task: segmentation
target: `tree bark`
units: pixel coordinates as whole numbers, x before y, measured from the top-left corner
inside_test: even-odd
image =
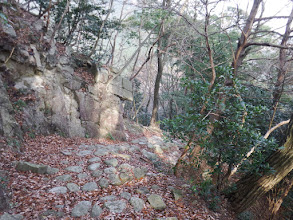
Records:
[[[152,114],[150,122],[150,126],[153,127],[157,127],[158,110],[159,106],[159,92],[161,80],[163,72],[163,51],[162,44],[164,32],[164,17],[161,23],[160,30],[158,35],[157,48],[157,54],[158,70],[155,82],[154,92],[154,96],[153,105]],[[163,7],[170,6],[170,0],[164,0],[163,3]]]
[[[277,214],[282,204],[284,199],[288,194],[293,185],[293,174],[291,171],[291,173],[287,175],[287,177],[282,180],[275,189],[271,193],[272,196],[271,203],[269,203],[271,213],[270,220],[277,220],[278,218]]]
[[[155,127],[157,126],[158,108],[159,102],[159,92],[160,84],[163,72],[162,52],[161,49],[162,40],[160,38],[158,41],[158,46],[157,53],[158,71],[155,82],[154,93],[154,97],[152,114],[150,124],[150,126]],[[161,32],[162,34],[163,25],[162,23],[160,34]]]
[[[266,174],[261,175],[257,174],[247,174],[236,183],[236,190],[229,194],[228,198],[231,204],[232,210],[239,214],[248,208],[259,198],[269,191],[293,170],[293,113],[288,127],[286,141],[284,145],[284,149],[280,149],[273,153],[271,155],[267,160],[271,168],[274,168],[274,172]]]
[[[249,36],[251,32],[253,24],[261,2],[263,1],[261,0],[254,0],[254,2],[248,18],[246,21],[246,23],[242,31],[241,37],[240,37],[238,41],[238,45],[236,50],[234,54],[232,66],[234,70],[234,76],[236,76],[239,67],[242,63],[247,54],[245,51],[246,46],[248,39]]]

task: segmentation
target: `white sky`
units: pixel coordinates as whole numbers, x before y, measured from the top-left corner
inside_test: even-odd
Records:
[[[265,6],[265,8],[263,17],[276,16],[287,16],[290,14],[293,4],[291,0],[264,0]],[[239,5],[241,9],[242,9],[248,13],[249,13],[253,4],[253,0],[231,0],[224,3],[226,6],[229,5],[235,6]],[[268,21],[268,25],[274,28],[278,28],[282,26],[284,27],[279,30],[279,31],[283,32],[287,21],[286,19],[275,19],[269,22]]]

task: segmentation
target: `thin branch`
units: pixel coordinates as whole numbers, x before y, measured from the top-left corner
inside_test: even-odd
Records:
[[[282,49],[293,49],[293,47],[288,46],[278,45],[267,42],[249,42],[251,43],[247,43],[245,46],[245,48],[249,47],[250,46],[261,46],[272,47]]]
[[[284,125],[288,124],[290,120],[285,120],[287,121],[283,121],[279,123],[266,132],[265,136],[264,134],[264,139],[267,139],[272,132],[283,125]]]
[[[113,4],[113,0],[111,0],[109,9],[105,19],[103,21],[100,27],[97,37],[96,41],[93,48],[92,49],[90,54],[89,55],[90,58],[94,53],[96,49],[98,42],[99,42],[101,33],[105,25],[106,21],[107,21],[112,9]]]
[[[14,46],[9,56],[5,61],[4,64],[6,64],[12,56],[15,49],[15,48]]]
[[[151,57],[151,53],[153,48],[158,41],[161,37],[160,35],[152,45],[149,50],[148,55],[148,56],[137,72],[132,76],[131,76],[129,80],[131,81],[137,76],[144,66],[150,59]]]
[[[56,31],[59,30],[60,27],[66,13],[68,12],[70,4],[70,0],[67,0],[67,4],[66,5],[65,10],[64,10],[60,20],[57,26],[54,30],[51,37],[49,44],[51,45],[53,40],[55,36]]]
[[[256,22],[265,20],[278,19],[287,19],[290,17],[288,16],[272,16],[268,17],[257,18],[253,21]]]
[[[255,145],[252,149],[251,147],[251,150],[246,154],[245,158],[244,158],[233,168],[229,177],[230,178],[235,174],[241,164],[247,159],[248,159],[255,150],[260,144]],[[267,139],[272,132],[283,125],[288,124],[290,120],[285,120],[287,121],[283,121],[279,123],[266,132],[266,133],[263,138],[266,139]]]

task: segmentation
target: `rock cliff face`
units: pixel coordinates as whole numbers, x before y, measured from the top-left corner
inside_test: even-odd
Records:
[[[122,115],[123,111],[122,104],[123,100],[132,100],[132,85],[127,79],[116,75],[107,68],[98,68],[92,64],[90,68],[78,66],[70,49],[56,43],[53,41],[50,46],[51,37],[49,31],[45,36],[38,34],[35,37],[41,38],[38,40],[28,40],[22,43],[24,41],[14,27],[8,24],[1,23],[0,58],[1,66],[0,71],[1,75],[0,82],[0,136],[13,137],[22,137],[23,133],[47,134],[54,133],[58,133],[65,136],[74,137],[102,137],[109,136],[118,139],[125,139]],[[43,28],[43,22],[30,16],[30,21],[23,20],[21,25],[30,27],[29,34],[40,32]],[[91,77],[91,80],[86,80],[81,72]]]

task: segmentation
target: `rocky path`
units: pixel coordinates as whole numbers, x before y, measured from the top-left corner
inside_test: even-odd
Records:
[[[10,179],[9,185],[12,190],[12,208],[10,214],[4,212],[0,220],[8,219],[13,216],[17,219],[135,219],[218,219],[217,214],[209,212],[204,205],[199,203],[193,195],[188,184],[180,181],[173,176],[170,168],[175,162],[180,154],[179,143],[167,143],[157,136],[137,138],[131,141],[113,144],[101,143],[82,143],[76,144],[66,143],[67,140],[50,137],[43,137],[36,143],[27,146],[26,153],[18,158],[12,162],[13,166],[8,171]],[[7,154],[6,159],[17,158]]]

